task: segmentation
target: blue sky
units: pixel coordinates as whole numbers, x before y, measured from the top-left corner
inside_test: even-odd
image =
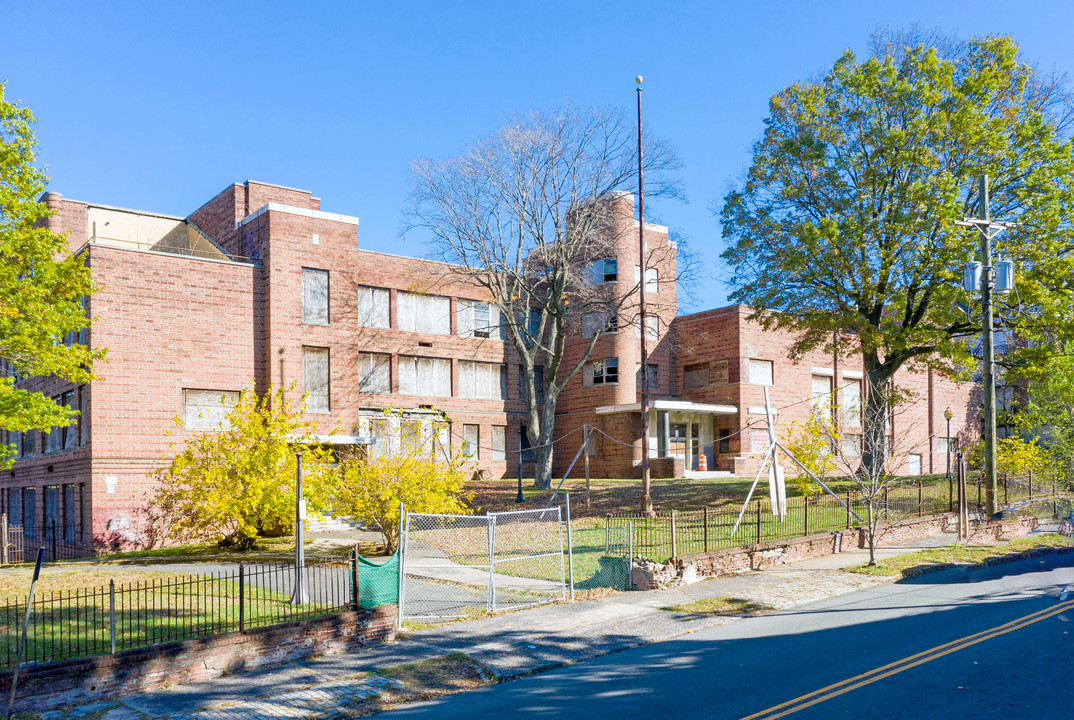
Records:
[[[773,92],[828,68],[846,47],[864,53],[870,32],[879,25],[907,26],[918,23],[964,37],[987,33],[1011,34],[1020,42],[1026,59],[1048,69],[1074,71],[1074,5],[1062,2],[819,2],[691,3],[669,2],[439,2],[433,3],[123,2],[61,3],[0,0],[0,78],[7,78],[7,99],[19,99],[37,114],[40,151],[52,181],[49,189],[83,200],[185,216],[231,182],[255,179],[311,190],[326,210],[360,216],[359,243],[365,248],[422,256],[427,251],[420,236],[399,237],[410,159],[453,155],[471,141],[494,131],[506,116],[532,108],[550,109],[568,98],[577,103],[634,107],[634,75],[645,75],[645,123],[680,150],[689,202],[657,204],[649,213],[686,236],[709,274],[696,302],[685,311],[725,304],[729,278],[717,255],[724,247],[712,208],[746,168]]]

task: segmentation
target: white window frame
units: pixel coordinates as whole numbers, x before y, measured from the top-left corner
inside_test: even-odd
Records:
[[[500,326],[498,307],[486,302],[460,298],[458,302],[457,317],[457,334],[461,337],[485,339],[492,338],[495,330]]]
[[[604,358],[606,359],[596,360],[589,364],[588,371],[584,377],[589,378],[589,385],[609,385],[618,384],[619,380],[619,375],[618,358]]]

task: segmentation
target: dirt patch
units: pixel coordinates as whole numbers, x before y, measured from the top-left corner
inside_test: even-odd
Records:
[[[765,604],[754,602],[746,599],[729,596],[721,596],[663,608],[664,610],[701,615],[726,616],[752,616],[770,612],[776,608]]]
[[[402,687],[388,689],[376,696],[350,705],[345,713],[335,716],[341,720],[345,718],[366,717],[395,708],[408,703],[429,700],[448,695],[484,687],[494,682],[494,675],[480,664],[460,652],[443,657],[403,665],[377,671],[377,675],[384,676],[401,683]]]

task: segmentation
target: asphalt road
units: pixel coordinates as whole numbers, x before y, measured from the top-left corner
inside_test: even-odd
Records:
[[[698,632],[436,701],[412,706],[387,714],[398,718],[561,717],[667,720],[682,718],[748,718],[756,720],[790,717],[799,720],[884,718],[1065,719],[1074,717],[1074,573],[1071,554],[1045,556],[974,570],[948,570]]]

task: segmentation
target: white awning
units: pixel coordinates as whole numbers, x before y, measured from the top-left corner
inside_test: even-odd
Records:
[[[704,404],[675,400],[652,400],[650,404],[650,410],[715,415],[729,415],[738,413],[738,407],[727,405]],[[598,406],[594,412],[599,415],[625,413],[640,413],[641,408],[640,403]]]

